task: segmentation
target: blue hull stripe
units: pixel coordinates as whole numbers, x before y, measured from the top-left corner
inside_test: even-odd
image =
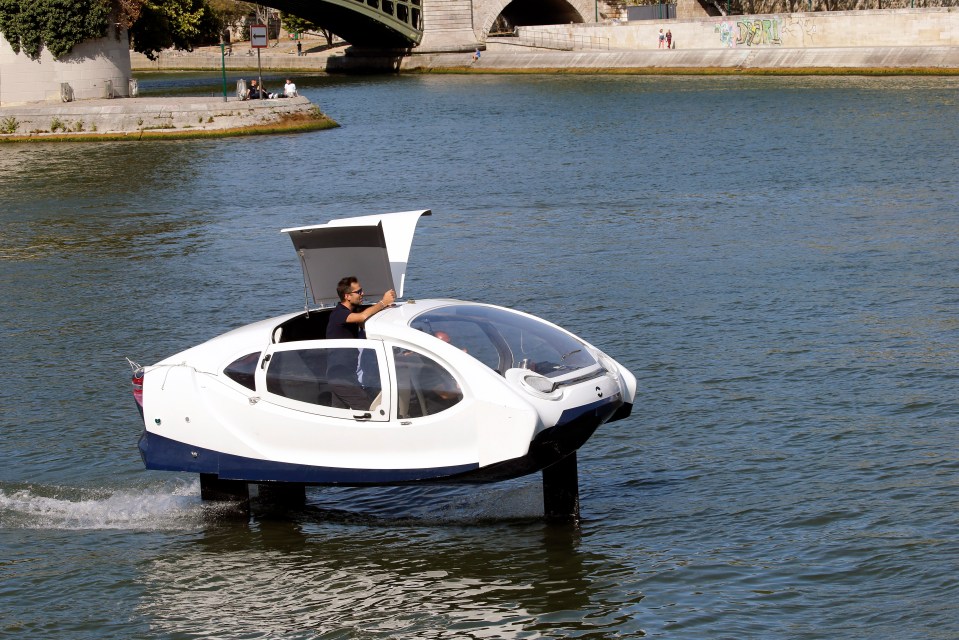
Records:
[[[557,422],[557,427],[576,421],[587,416],[594,416],[599,418],[603,421],[607,420],[622,404],[622,400],[620,392],[608,397],[600,399],[595,402],[585,405],[568,409],[563,412]]]
[[[265,481],[293,482],[311,484],[377,485],[444,479],[479,469],[478,463],[445,467],[421,469],[368,469],[336,468],[276,462],[226,454],[193,446],[145,431],[140,437],[139,448],[146,469],[216,474],[221,479],[243,480],[252,482]]]

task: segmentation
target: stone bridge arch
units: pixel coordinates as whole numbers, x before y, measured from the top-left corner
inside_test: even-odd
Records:
[[[477,40],[484,42],[496,20],[502,14],[512,21],[513,26],[522,26],[542,24],[560,24],[593,22],[597,6],[595,0],[473,0],[473,24]]]

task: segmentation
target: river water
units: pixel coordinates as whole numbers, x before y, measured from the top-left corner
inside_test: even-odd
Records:
[[[959,78],[845,78],[466,76],[300,77],[300,89],[343,127],[300,135],[171,142],[5,145],[0,156],[0,322],[6,361],[0,403],[0,637],[21,638],[715,638],[956,638],[959,634],[959,276]],[[638,375],[640,390],[632,417],[600,429],[579,453],[583,522],[578,529],[542,523],[538,477],[475,489],[310,490],[307,511],[230,520],[201,504],[195,476],[143,471],[136,448],[139,426],[125,356],[147,364],[242,324],[302,307],[300,270],[283,227],[321,223],[337,216],[432,208],[419,225],[408,274],[407,297],[448,296],[509,305],[557,322],[607,350]],[[215,93],[220,79],[186,74],[140,78],[143,93]]]

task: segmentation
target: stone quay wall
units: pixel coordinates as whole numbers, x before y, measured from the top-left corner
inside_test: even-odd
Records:
[[[339,126],[326,116],[308,99],[302,96],[281,99],[241,100],[229,95],[227,101],[220,97],[163,97],[87,100],[61,104],[41,103],[0,107],[0,124],[6,125],[0,132],[0,143],[8,140],[89,139],[137,139],[147,137],[203,137],[209,135],[285,132],[328,128]]]
[[[258,68],[257,56],[238,53],[222,57],[218,47],[214,50],[189,52],[179,51],[162,51],[152,61],[144,55],[131,50],[130,54],[131,68],[136,71],[201,70],[211,70],[220,71],[223,67],[229,72],[241,71],[250,78],[256,77],[255,73]],[[331,53],[298,56],[285,52],[275,53],[271,49],[269,53],[261,53],[259,60],[259,67],[265,72],[310,71],[322,72],[327,70],[327,59]],[[237,46],[235,51],[243,51],[243,47]],[[342,48],[333,51],[342,53]]]
[[[519,71],[597,72],[684,69],[770,72],[808,69],[845,70],[849,72],[932,70],[942,73],[959,73],[959,7],[776,14],[590,24],[558,25],[520,28],[520,37],[487,38],[480,60],[472,61],[472,46],[466,52],[455,46],[448,52],[427,47],[399,60],[344,55],[345,47],[299,56],[271,49],[260,57],[263,71],[349,72],[360,71],[456,71],[485,73]],[[215,52],[165,52],[154,62],[138,54],[131,54],[134,70],[220,69],[221,59],[218,47]],[[240,55],[226,57],[226,69],[250,74],[257,66],[256,56]],[[675,50],[658,49],[658,33],[660,28],[672,31]],[[538,42],[548,43],[552,46],[529,46]]]
[[[132,77],[127,35],[124,31],[120,38],[108,37],[82,42],[67,55],[57,60],[44,47],[38,60],[33,60],[21,52],[16,54],[9,43],[0,35],[0,106],[45,102],[59,103],[65,99],[81,100],[129,96],[129,82]]]
[[[534,40],[544,34],[554,35],[553,42],[581,41],[588,35],[590,50],[642,50],[657,49],[659,29],[670,30],[676,49],[689,50],[728,48],[776,48],[789,49],[860,47],[925,47],[959,46],[959,7],[939,8],[845,11],[706,17],[696,19],[631,22],[610,25],[598,24],[557,25],[519,28],[520,40]]]

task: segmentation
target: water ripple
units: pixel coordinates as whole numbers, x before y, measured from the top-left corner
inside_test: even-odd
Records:
[[[297,77],[298,87],[344,126],[332,131],[269,138],[161,143],[10,147],[0,159],[0,292],[5,305],[0,324],[9,374],[0,390],[0,635],[52,638],[248,638],[839,637],[954,638],[959,632],[956,361],[959,354],[959,243],[955,78],[458,77],[454,76],[343,77],[320,75]],[[416,236],[406,286],[408,296],[442,295],[511,305],[555,321],[601,347],[637,373],[639,392],[631,418],[601,427],[579,454],[583,522],[577,531],[542,524],[539,479],[480,489],[407,487],[380,491],[310,490],[308,510],[293,514],[260,511],[239,520],[200,504],[196,479],[145,472],[136,452],[138,425],[124,356],[150,363],[245,323],[301,308],[302,281],[289,240],[277,230],[345,215],[432,207]],[[141,81],[200,91],[218,91],[220,79],[206,73]]]

